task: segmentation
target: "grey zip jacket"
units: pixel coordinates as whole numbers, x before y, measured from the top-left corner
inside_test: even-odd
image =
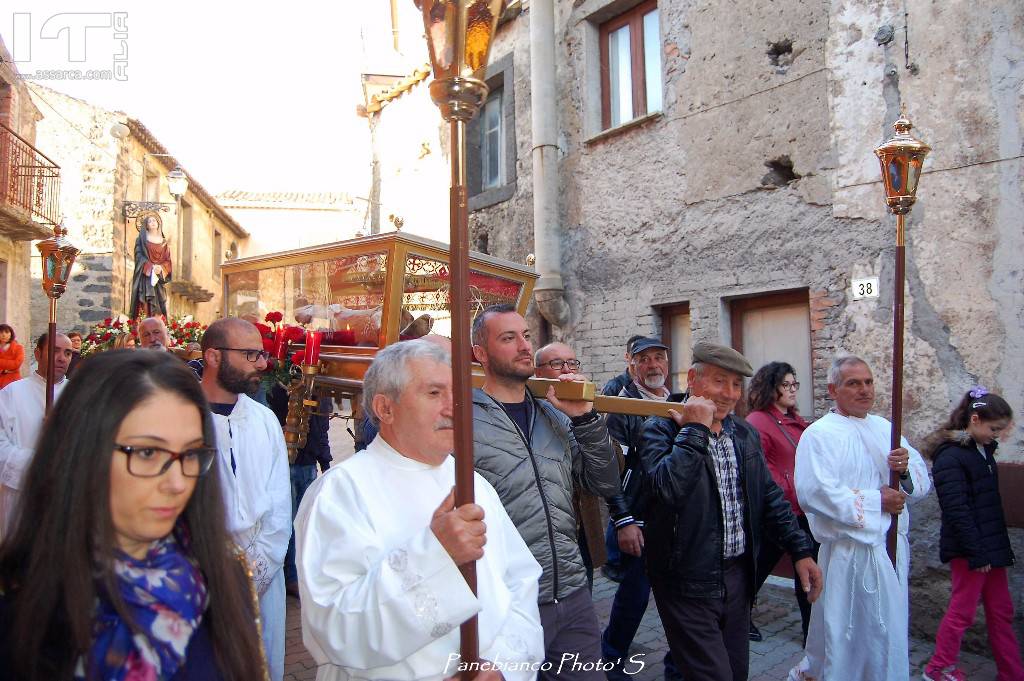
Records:
[[[577,541],[577,522],[572,503],[573,481],[594,494],[605,497],[619,492],[619,472],[615,448],[602,418],[593,412],[572,420],[544,400],[537,400],[527,391],[531,428],[529,444],[500,404],[479,388],[473,391],[473,428],[475,468],[496,490],[508,514],[543,571],[539,584],[538,602],[542,604],[558,601],[587,585],[585,571]]]

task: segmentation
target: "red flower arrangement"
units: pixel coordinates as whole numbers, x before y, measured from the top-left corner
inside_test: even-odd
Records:
[[[81,353],[83,357],[105,350],[111,349],[118,338],[127,335],[131,335],[137,338],[137,320],[131,319],[123,321],[109,317],[93,326],[83,339]]]
[[[292,382],[294,376],[293,367],[301,364],[301,351],[288,357],[288,347],[291,343],[304,341],[306,331],[301,327],[282,324],[284,316],[280,311],[272,311],[267,313],[264,319],[268,324],[254,323],[260,334],[263,347],[272,356],[268,363],[268,368],[263,378],[264,387],[269,391],[276,382],[286,386]]]

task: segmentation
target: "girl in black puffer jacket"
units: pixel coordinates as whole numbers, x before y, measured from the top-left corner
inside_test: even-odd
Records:
[[[951,564],[952,592],[949,606],[937,632],[935,652],[922,675],[926,681],[964,679],[956,664],[964,631],[973,623],[979,601],[984,602],[989,641],[996,663],[1000,680],[1024,681],[1024,668],[1012,626],[1013,608],[1005,570],[1015,562],[1003,514],[994,453],[997,447],[996,440],[1012,421],[1012,411],[1005,400],[978,385],[967,393],[932,440],[933,476],[941,510],[940,559]]]

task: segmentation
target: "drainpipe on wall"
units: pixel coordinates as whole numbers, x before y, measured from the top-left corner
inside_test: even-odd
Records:
[[[530,6],[531,82],[532,150],[533,176],[534,226],[536,270],[540,276],[535,286],[534,295],[537,308],[544,318],[554,326],[563,327],[569,325],[570,311],[565,295],[561,272],[561,234],[558,209],[557,126],[555,77],[554,20],[553,0],[532,0]]]

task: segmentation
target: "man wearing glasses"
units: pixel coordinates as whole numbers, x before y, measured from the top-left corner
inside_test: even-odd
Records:
[[[285,637],[285,586],[282,568],[291,533],[291,497],[288,461],[282,430],[272,411],[248,397],[258,386],[270,354],[263,350],[260,333],[251,323],[237,318],[224,318],[211,323],[202,340],[204,366],[201,386],[213,412],[228,528],[248,556],[259,597],[265,650],[271,681],[280,681],[283,676]]]
[[[577,521],[577,539],[587,578],[589,589],[593,591],[593,571],[605,564],[607,557],[604,547],[604,538],[599,497],[588,492],[578,484],[574,484],[573,500]],[[534,355],[536,369],[534,375],[539,378],[556,379],[563,374],[574,374],[579,372],[581,364],[572,348],[564,343],[554,342],[546,345],[537,350]]]
[[[539,378],[557,379],[562,374],[570,374],[577,373],[581,365],[572,348],[564,343],[556,342],[544,346],[535,352],[535,376]]]

